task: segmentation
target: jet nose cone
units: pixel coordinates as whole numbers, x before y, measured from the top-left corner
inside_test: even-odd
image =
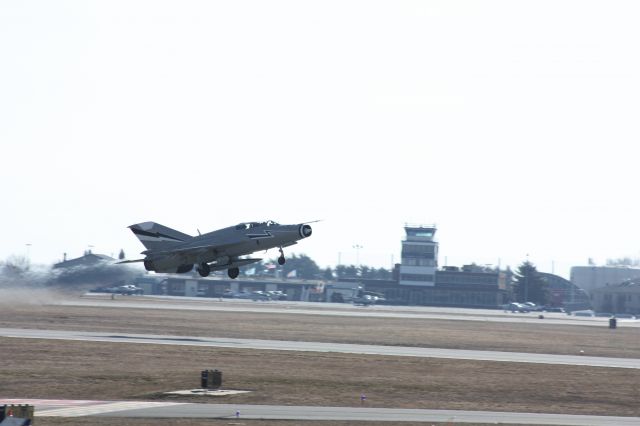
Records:
[[[312,229],[310,225],[306,224],[301,224],[299,230],[300,235],[302,238],[306,238],[312,235]]]

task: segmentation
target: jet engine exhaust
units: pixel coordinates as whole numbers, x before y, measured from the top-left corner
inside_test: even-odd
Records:
[[[300,224],[299,232],[300,236],[304,238],[310,237],[312,234],[312,229],[310,225],[306,224],[302,224],[301,226]]]

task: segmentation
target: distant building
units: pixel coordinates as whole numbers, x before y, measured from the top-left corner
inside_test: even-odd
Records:
[[[592,302],[594,309],[598,312],[608,312],[616,314],[629,314],[640,315],[640,279],[635,279],[624,282],[620,284],[610,285],[592,290]]]
[[[618,284],[632,279],[640,278],[640,269],[636,268],[619,266],[576,266],[571,268],[571,272],[570,281],[580,288],[591,294],[593,290],[609,285]]]
[[[402,246],[399,285],[423,287],[433,287],[435,284],[435,272],[437,267],[438,244],[434,239],[436,231],[435,225],[405,225],[406,239],[402,242]]]
[[[196,296],[216,298],[224,296],[227,291],[236,294],[250,294],[256,291],[281,291],[286,294],[287,300],[298,301],[324,301],[324,282],[313,280],[296,280],[290,279],[284,280],[265,278],[261,277],[230,279],[225,276],[218,276],[214,275],[204,278],[194,274],[163,274],[153,273],[137,279],[132,283],[142,288],[145,294],[197,297]]]
[[[474,265],[466,265],[461,268],[448,266],[434,272],[434,284],[427,286],[403,285],[399,281],[350,278],[342,278],[342,282],[357,282],[367,290],[383,294],[388,304],[414,305],[452,307],[483,308],[496,308],[508,302],[508,284],[511,279],[510,272],[497,270]]]
[[[550,298],[549,305],[557,307],[564,307],[571,311],[576,310],[590,309],[591,303],[588,295],[585,291],[568,280],[555,274],[540,272],[540,274],[546,281],[548,285],[549,297]]]
[[[53,265],[53,268],[70,268],[80,266],[93,266],[100,263],[105,262],[109,262],[116,261],[112,257],[100,254],[95,254],[90,251],[88,251],[81,257],[68,260],[66,258],[66,253],[62,262],[57,263]]]
[[[439,306],[486,308],[495,308],[507,302],[507,284],[510,279],[505,272],[471,265],[466,265],[461,268],[453,267],[446,267],[435,272],[434,287],[420,291],[414,289],[398,288],[397,292],[392,292],[391,296],[395,296],[407,300],[409,304]]]

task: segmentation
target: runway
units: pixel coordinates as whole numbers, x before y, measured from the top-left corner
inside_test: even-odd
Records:
[[[544,325],[566,325],[608,327],[608,318],[600,317],[578,317],[560,313],[537,312],[523,313],[513,313],[500,310],[380,305],[364,307],[356,307],[350,304],[338,303],[292,302],[283,301],[255,302],[244,299],[224,299],[223,303],[217,299],[194,297],[154,296],[119,296],[116,300],[112,300],[104,295],[89,293],[79,299],[62,301],[56,304],[67,306],[100,307],[146,309],[156,309],[262,313],[355,317],[414,319],[497,322]],[[619,327],[640,327],[640,320],[618,319]],[[543,320],[538,316],[543,315]]]
[[[291,420],[310,421],[314,420],[400,422],[414,422],[497,423],[529,425],[596,426],[640,426],[640,418],[634,417],[575,415],[536,413],[520,413],[477,411],[412,409],[399,409],[356,407],[273,406],[265,405],[206,404],[136,401],[96,401],[13,399],[0,400],[0,404],[33,404],[36,408],[36,417],[76,417],[87,416],[145,418],[183,418]]]
[[[0,328],[0,336],[18,338],[45,339],[104,342],[190,346],[289,351],[320,352],[328,352],[370,355],[453,359],[564,365],[574,365],[596,367],[640,369],[640,359],[628,358],[596,357],[510,352],[466,350],[397,346],[344,344],[337,343],[246,339],[141,334],[111,333],[79,331]]]

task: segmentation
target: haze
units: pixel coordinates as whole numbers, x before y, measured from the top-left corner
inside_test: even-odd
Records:
[[[528,256],[542,270],[568,276],[569,267],[616,257],[640,255],[637,192],[637,160],[640,77],[638,3],[630,1],[338,1],[312,2],[286,1],[109,1],[2,1],[0,7],[0,128],[2,200],[0,258],[28,253],[33,262],[48,263],[61,260],[63,251],[75,258],[92,245],[94,252],[116,255],[122,247],[131,259],[144,249],[126,227],[148,219],[194,235],[244,221],[272,219],[287,224],[323,218],[314,225],[314,236],[286,252],[306,253],[323,266],[355,262],[388,268],[399,256],[404,222],[437,223],[441,264],[458,265],[472,262],[515,267]]]

